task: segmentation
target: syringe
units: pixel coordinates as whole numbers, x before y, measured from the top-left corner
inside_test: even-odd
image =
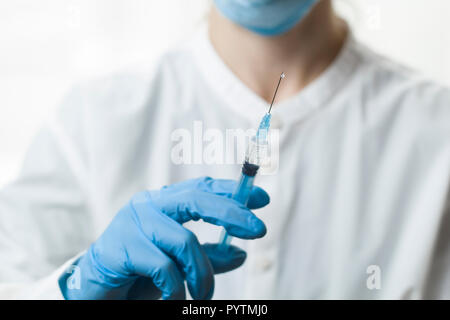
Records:
[[[238,184],[232,195],[232,199],[236,200],[244,205],[247,205],[253,186],[254,180],[264,156],[262,149],[267,148],[268,140],[267,134],[270,127],[271,114],[271,110],[281,82],[281,80],[285,78],[285,74],[283,72],[280,77],[268,111],[264,116],[260,123],[255,136],[250,139]],[[223,228],[221,235],[220,242],[223,245],[230,245],[232,238]]]

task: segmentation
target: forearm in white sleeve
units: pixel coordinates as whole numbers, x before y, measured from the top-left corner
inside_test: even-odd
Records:
[[[11,183],[0,189],[0,299],[62,299],[58,284],[58,278],[75,259],[78,253],[84,251],[93,240],[93,235],[88,192],[83,185],[87,174],[86,164],[83,159],[83,136],[81,118],[78,114],[81,107],[73,96],[69,96],[58,117],[39,132],[28,151],[19,176]]]

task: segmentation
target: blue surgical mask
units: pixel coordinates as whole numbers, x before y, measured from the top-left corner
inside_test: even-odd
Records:
[[[296,25],[311,9],[318,0],[214,0],[216,7],[225,17],[247,29],[259,34],[267,36],[272,36],[279,35],[288,31]]]

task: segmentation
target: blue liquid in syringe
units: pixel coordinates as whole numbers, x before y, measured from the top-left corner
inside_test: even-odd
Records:
[[[248,202],[252,190],[255,177],[254,175],[252,176],[247,175],[243,172],[242,172],[237,186],[231,198],[246,206]],[[222,238],[220,242],[224,245],[230,245],[232,238],[225,230],[222,230]],[[248,165],[258,167],[247,163],[244,166]]]

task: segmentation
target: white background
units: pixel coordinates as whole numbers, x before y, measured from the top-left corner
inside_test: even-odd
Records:
[[[107,73],[141,61],[149,61],[161,54],[166,48],[187,36],[200,24],[204,22],[209,1],[203,0],[0,0],[0,187],[12,179],[17,173],[28,144],[38,128],[56,106],[63,95],[73,83],[94,76]],[[450,85],[450,0],[335,0],[338,10],[351,24],[357,37],[377,50],[425,74],[446,85]]]

